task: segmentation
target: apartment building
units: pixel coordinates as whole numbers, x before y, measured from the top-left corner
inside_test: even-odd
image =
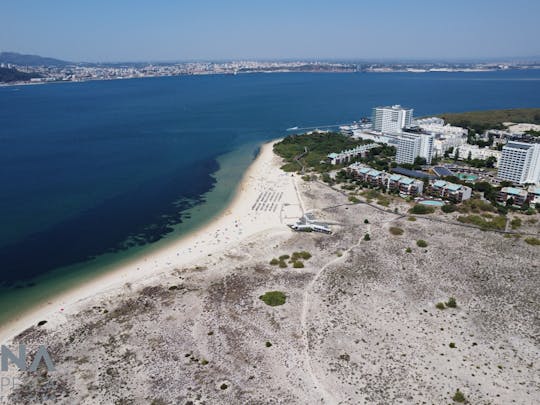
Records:
[[[498,169],[498,179],[505,180],[518,184],[532,183],[533,184],[540,183],[540,143],[530,143],[510,141],[503,147]]]

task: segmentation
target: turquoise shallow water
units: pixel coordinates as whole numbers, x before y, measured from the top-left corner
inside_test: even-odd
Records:
[[[179,77],[0,88],[0,190],[0,303],[5,310],[0,314],[0,321],[52,294],[107,270],[111,266],[179,236],[203,224],[223,209],[261,142],[285,135],[285,129],[293,126],[306,127],[344,123],[369,115],[374,105],[399,103],[413,107],[417,115],[484,109],[540,106],[540,71],[512,71],[483,73],[381,74],[291,74]]]

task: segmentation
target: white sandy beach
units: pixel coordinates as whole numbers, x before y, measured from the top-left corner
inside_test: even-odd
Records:
[[[127,284],[151,278],[173,269],[186,266],[205,256],[228,249],[232,249],[242,240],[275,227],[283,227],[300,216],[302,211],[300,199],[296,190],[295,177],[280,170],[272,150],[273,142],[262,145],[259,154],[246,172],[231,203],[225,210],[206,226],[167,245],[143,257],[124,264],[110,272],[50,300],[44,305],[28,311],[10,322],[2,325],[0,329],[0,342],[6,342],[25,329],[45,319],[52,326],[62,323],[69,314],[73,314],[91,299],[111,293]]]

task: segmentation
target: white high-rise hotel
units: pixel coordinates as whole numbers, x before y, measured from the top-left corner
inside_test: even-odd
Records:
[[[375,131],[386,132],[400,132],[404,128],[411,126],[412,123],[413,109],[407,109],[403,108],[399,105],[393,105],[393,106],[373,108],[372,116],[373,128]]]
[[[397,149],[396,162],[413,164],[417,157],[423,157],[429,165],[433,154],[434,136],[429,134],[408,132],[403,130],[412,125],[413,117],[413,109],[402,108],[399,104],[394,106],[380,107],[373,108],[372,119],[373,125],[373,129],[390,135],[397,140]]]
[[[520,142],[510,141],[503,148],[498,170],[498,178],[519,184],[532,183],[540,183],[540,144],[536,144]]]

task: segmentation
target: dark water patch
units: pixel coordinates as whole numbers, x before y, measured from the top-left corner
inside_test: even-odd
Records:
[[[36,233],[16,243],[0,248],[0,260],[3,265],[0,275],[0,287],[24,288],[35,283],[22,283],[54,269],[90,260],[102,254],[123,251],[135,246],[141,246],[158,241],[173,231],[173,227],[186,219],[182,212],[204,201],[202,195],[214,186],[216,180],[210,174],[219,169],[216,159],[192,165],[189,171],[183,170],[177,172],[171,177],[154,180],[138,188],[109,199],[99,205],[42,232]]]

